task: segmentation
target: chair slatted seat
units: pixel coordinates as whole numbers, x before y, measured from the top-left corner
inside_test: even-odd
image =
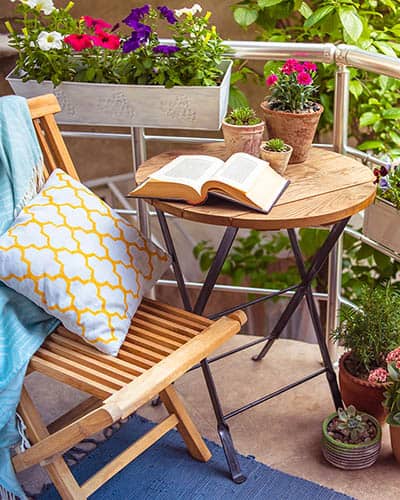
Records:
[[[41,464],[47,471],[63,499],[78,500],[86,498],[171,429],[177,427],[191,454],[196,460],[207,461],[211,455],[174,388],[171,384],[196,364],[210,354],[225,341],[238,332],[247,317],[241,311],[214,321],[158,301],[145,298],[134,317],[125,340],[116,358],[102,353],[62,326],[58,327],[46,340],[32,358],[27,373],[36,371],[85,392],[89,395],[87,399],[46,427],[25,386],[22,391],[19,411],[27,426],[27,433],[33,447],[12,457],[16,472],[22,471],[36,464]],[[158,394],[170,415],[81,485],[77,483],[61,455],[85,438],[130,415]],[[54,168],[61,168],[77,180],[78,176],[54,117],[61,107],[53,94],[27,100],[44,157],[46,178]]]

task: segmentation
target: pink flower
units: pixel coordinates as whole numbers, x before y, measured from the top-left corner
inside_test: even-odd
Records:
[[[96,29],[97,28],[104,29],[108,29],[112,27],[113,26],[100,18],[93,18],[90,16],[83,16],[82,18],[88,28],[92,28]]]
[[[386,361],[387,363],[396,362],[400,361],[400,347],[398,347],[387,354],[386,359]]]
[[[301,63],[297,63],[294,67],[294,71],[300,73],[298,72],[303,72],[304,70],[303,64]]]
[[[304,70],[308,71],[309,72],[313,71],[313,72],[317,71],[317,65],[311,62],[304,62],[303,65]]]
[[[311,85],[313,82],[313,80],[309,73],[303,71],[297,74],[297,82],[302,85]]]
[[[375,383],[386,383],[388,378],[388,373],[386,369],[382,368],[377,368],[377,369],[370,371],[368,378],[368,382]]]
[[[281,70],[284,74],[289,75],[295,71],[296,71],[296,67],[299,63],[299,61],[295,59],[288,59],[283,65]]]
[[[64,37],[64,42],[71,46],[75,51],[81,51],[88,48],[92,48],[93,44],[90,36],[86,34],[71,34]]]
[[[267,86],[271,86],[275,84],[278,80],[278,76],[276,74],[272,74],[268,76],[266,80],[266,84]]]
[[[105,32],[98,28],[96,30],[96,36],[92,36],[90,37],[94,45],[99,46],[106,48],[110,50],[115,50],[119,48],[120,42],[120,38],[116,35]]]

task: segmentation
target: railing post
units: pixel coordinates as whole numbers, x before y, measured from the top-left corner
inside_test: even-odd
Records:
[[[143,128],[131,127],[131,144],[132,148],[133,170],[135,177],[135,183],[136,181],[136,171],[140,164],[146,160],[146,145]],[[150,238],[150,224],[147,206],[144,200],[138,199],[136,200],[137,206],[137,210],[139,225],[139,227],[143,235]]]
[[[340,313],[341,278],[342,274],[342,259],[343,241],[341,237],[330,253],[328,264],[328,293],[326,330],[328,347],[331,358],[335,360],[337,356],[337,347],[329,338],[330,332],[337,327]],[[333,143],[335,151],[342,154],[346,153],[348,130],[349,100],[349,71],[345,65],[339,65],[336,70],[335,77],[334,113],[333,136]]]

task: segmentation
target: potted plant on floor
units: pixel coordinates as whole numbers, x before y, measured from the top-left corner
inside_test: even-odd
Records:
[[[56,93],[63,111],[56,118],[61,123],[81,123],[87,125],[120,125],[141,127],[150,126],[166,128],[219,129],[227,108],[232,60],[222,59],[226,49],[215,28],[209,26],[210,13],[201,14],[202,9],[197,3],[191,8],[172,10],[165,6],[154,8],[147,4],[133,9],[121,22],[114,26],[104,20],[87,16],[77,19],[70,14],[74,2],[57,9],[52,0],[43,2],[19,0],[16,9],[21,27],[6,23],[10,34],[8,43],[18,51],[17,69],[7,78],[16,94],[31,97],[47,93]],[[158,38],[157,29],[163,23],[169,30],[172,41],[165,44]],[[123,30],[129,27],[130,35]]]
[[[305,161],[312,143],[323,107],[322,105],[314,101],[314,97],[317,92],[318,88],[314,83],[317,72],[317,67],[314,63],[308,62],[301,63],[295,59],[288,59],[277,73],[270,74],[266,80],[266,84],[270,91],[265,101],[260,104],[265,115],[268,137],[280,137],[294,149],[289,163],[299,163]]]
[[[375,182],[378,188],[376,201],[366,209],[364,217],[363,232],[369,238],[382,244],[395,252],[400,253],[400,233],[392,229],[397,225],[399,220],[400,200],[400,167],[394,162],[373,170],[376,178]]]
[[[268,161],[271,167],[282,175],[285,171],[289,162],[290,157],[292,153],[293,149],[290,145],[284,143],[283,139],[277,138],[272,138],[267,141],[263,142],[260,149],[260,156],[263,160]]]
[[[348,308],[343,309],[343,318],[339,326],[332,334],[332,338],[346,348],[347,352],[339,360],[339,381],[343,401],[347,405],[354,404],[360,411],[364,411],[372,415],[382,423],[385,419],[386,413],[382,405],[387,382],[386,365],[386,355],[400,344],[400,296],[392,286],[378,286],[374,288],[364,286],[361,291],[356,310]]]
[[[382,434],[380,424],[373,416],[357,411],[355,407],[351,405],[346,409],[339,408],[337,412],[333,413],[324,420],[322,428],[322,449],[325,459],[333,465],[341,469],[352,470],[361,469],[372,466],[378,457],[380,451]]]
[[[239,107],[232,110],[224,119],[222,123],[222,129],[227,153],[231,155],[237,152],[244,152],[258,157],[265,127],[264,122],[256,114],[254,110],[248,107]]]
[[[385,398],[384,405],[388,412],[387,422],[390,427],[390,432],[392,449],[396,459],[400,464],[400,347],[388,353],[387,359],[388,381],[386,391],[384,394]]]

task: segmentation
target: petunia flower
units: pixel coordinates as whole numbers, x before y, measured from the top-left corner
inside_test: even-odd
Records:
[[[199,4],[195,4],[191,7],[193,8],[184,8],[176,10],[175,9],[175,14],[177,17],[181,17],[183,15],[195,15],[197,12],[200,13],[202,12],[202,8]]]
[[[100,29],[96,29],[96,35],[90,37],[94,45],[106,48],[110,50],[115,50],[119,48],[120,44],[120,38],[116,35],[105,32]]]
[[[269,86],[273,86],[278,80],[278,76],[276,74],[272,74],[268,76],[266,80],[266,85]]]
[[[166,19],[169,24],[175,24],[177,21],[174,12],[167,7],[165,6],[159,6],[157,8],[162,16]]]
[[[112,28],[112,25],[104,20],[100,18],[94,18],[90,16],[83,16],[82,18],[88,28],[92,28],[94,29],[98,28],[103,29],[107,29]]]
[[[44,51],[48,51],[52,49],[61,49],[62,47],[63,35],[56,31],[49,32],[43,31],[38,35],[37,42],[40,49]]]
[[[38,10],[43,12],[45,15],[49,15],[55,10],[55,6],[54,5],[53,0],[26,0],[22,3],[24,3],[30,7]]]
[[[303,69],[309,72],[313,72],[317,71],[317,65],[311,62],[307,61],[303,63]]]
[[[139,8],[135,8],[131,10],[131,12],[123,21],[125,24],[134,29],[138,29],[137,28],[144,16],[148,15],[150,11],[150,6],[149,4],[145,4],[145,5]]]
[[[134,51],[147,42],[150,36],[152,30],[150,26],[139,23],[136,31],[133,31],[130,38],[124,42],[123,47],[123,52],[128,53]]]
[[[386,383],[389,375],[386,369],[382,368],[378,368],[374,370],[373,370],[369,373],[368,380],[368,382],[375,383]]]
[[[303,71],[297,74],[297,82],[301,85],[311,85],[313,82],[313,80],[309,73]]]
[[[75,51],[81,51],[85,49],[90,48],[93,46],[92,37],[86,34],[69,34],[71,35],[67,35],[64,39],[64,42],[71,46]]]
[[[378,184],[379,181],[379,187],[383,190],[381,191],[385,191],[391,187],[389,181],[385,178],[381,178],[378,182],[373,182],[377,184]]]
[[[179,47],[174,46],[170,45],[159,45],[153,48],[153,52],[159,54],[163,54],[169,56],[176,52],[180,50]]]

